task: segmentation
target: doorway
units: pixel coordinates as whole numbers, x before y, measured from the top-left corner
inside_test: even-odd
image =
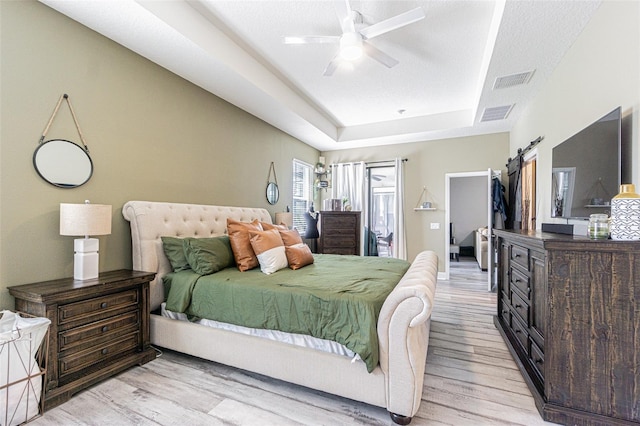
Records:
[[[486,227],[486,245],[486,250],[487,288],[491,292],[494,272],[493,267],[492,232],[493,216],[492,193],[492,179],[494,174],[493,170],[489,169],[485,171],[454,173],[447,173],[445,176],[445,224],[445,238],[444,242],[445,246],[445,279],[449,280],[451,261],[449,254],[449,249],[451,244],[452,232],[455,236],[456,223],[452,223],[452,181],[456,179],[469,179],[478,185],[478,191],[482,191],[481,196],[478,200],[479,206],[479,227]],[[474,232],[472,239],[475,250],[476,241],[475,243],[476,236]],[[465,240],[469,235],[462,235]]]

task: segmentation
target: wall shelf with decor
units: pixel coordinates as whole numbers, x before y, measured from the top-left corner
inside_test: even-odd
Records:
[[[437,210],[433,202],[428,200],[428,192],[426,186],[423,186],[423,189],[420,195],[414,211],[433,211]]]
[[[320,157],[318,162],[316,164],[314,170],[315,178],[314,183],[314,187],[316,190],[325,189],[326,190],[331,187],[330,177],[331,173],[330,168],[325,168],[324,157]]]

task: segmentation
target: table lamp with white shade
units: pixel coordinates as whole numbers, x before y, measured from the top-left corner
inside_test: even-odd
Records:
[[[90,204],[88,200],[83,204],[60,204],[60,235],[71,236],[84,236],[84,238],[74,240],[74,280],[85,280],[97,278],[99,273],[99,240],[89,236],[106,235],[111,234],[111,215],[112,205]]]

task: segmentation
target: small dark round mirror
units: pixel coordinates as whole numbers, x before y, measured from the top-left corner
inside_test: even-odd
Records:
[[[269,204],[273,205],[277,203],[279,199],[279,192],[278,185],[274,182],[270,182],[267,184],[266,193],[266,197]]]
[[[92,175],[93,169],[92,161],[87,151],[79,145],[67,140],[58,139],[54,139],[42,143],[35,151],[33,157],[33,164],[38,174],[47,182],[57,187],[64,188],[72,188],[80,186],[87,182]]]

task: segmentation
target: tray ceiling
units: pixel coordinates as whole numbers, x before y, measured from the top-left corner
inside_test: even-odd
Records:
[[[341,35],[333,1],[262,1],[174,0],[170,1],[98,0],[40,0],[49,6],[299,139],[321,150],[328,150],[437,139],[509,131],[530,100],[534,97],[599,6],[600,1],[441,1],[350,1],[351,8],[362,16],[362,26],[367,26],[417,7],[423,8],[426,18],[375,38],[369,42],[400,62],[394,68],[387,68],[367,56],[348,67],[339,67],[331,77],[323,76],[323,71],[337,52],[335,44],[286,45],[282,36],[309,35]]]

